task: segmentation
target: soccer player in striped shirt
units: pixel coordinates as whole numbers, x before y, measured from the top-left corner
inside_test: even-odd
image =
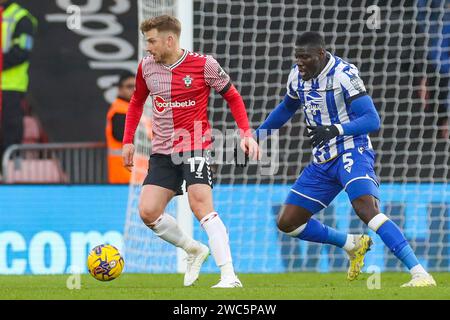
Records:
[[[182,193],[181,186],[185,179],[189,203],[193,212],[208,235],[211,252],[221,271],[221,280],[212,288],[231,288],[243,286],[234,272],[227,231],[219,215],[214,209],[212,197],[212,173],[210,167],[211,130],[207,113],[208,100],[211,88],[220,93],[227,102],[241,133],[241,149],[255,160],[259,152],[258,146],[251,133],[244,102],[227,74],[213,57],[190,52],[180,47],[179,40],[181,29],[180,22],[174,17],[165,15],[146,20],[141,25],[141,30],[146,39],[148,55],[139,64],[136,77],[136,87],[127,112],[123,146],[124,166],[131,168],[133,164],[134,145],[133,138],[141,116],[145,100],[151,94],[153,102],[153,127],[152,152],[149,162],[149,170],[141,192],[139,207],[140,216],[146,225],[162,239],[185,250],[188,255],[184,286],[191,286],[198,278],[201,266],[209,254],[209,248],[183,233],[172,216],[164,213],[165,208],[170,200],[175,196]]]
[[[395,256],[402,261],[412,274],[412,280],[402,286],[432,286],[436,284],[432,276],[428,274],[419,262],[405,237],[395,223],[379,210],[379,183],[374,170],[375,155],[368,133],[379,129],[380,120],[371,98],[367,93],[363,83],[355,66],[326,51],[323,37],[318,32],[306,32],[299,36],[296,42],[295,56],[297,61],[290,72],[287,85],[287,93],[284,99],[270,114],[257,130],[256,135],[262,137],[274,129],[278,129],[291,118],[300,107],[304,113],[313,152],[313,162],[305,168],[293,186],[279,215],[277,223],[280,230],[288,235],[307,241],[331,244],[343,248],[348,254],[350,261],[347,278],[352,281],[358,276],[364,263],[364,258],[372,243],[372,239],[367,235],[346,234],[323,224],[311,216],[329,205],[341,189],[346,191],[354,209],[361,220],[377,233]]]

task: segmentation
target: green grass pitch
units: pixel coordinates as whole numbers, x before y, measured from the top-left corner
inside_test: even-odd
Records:
[[[408,273],[381,273],[381,288],[369,290],[367,286],[367,281],[371,274],[361,274],[357,281],[347,282],[345,273],[296,273],[274,274],[239,274],[245,288],[231,289],[210,289],[211,285],[215,284],[219,278],[219,274],[202,274],[197,284],[193,287],[186,288],[182,286],[183,274],[124,274],[117,279],[110,282],[99,282],[87,274],[81,275],[80,281],[81,285],[80,289],[69,290],[66,285],[69,275],[29,276],[0,276],[0,299],[125,299],[202,300],[206,299],[223,300],[266,299],[270,300],[317,299],[450,299],[450,273],[432,273],[439,286],[431,288],[400,288],[401,284],[409,281],[410,277]]]

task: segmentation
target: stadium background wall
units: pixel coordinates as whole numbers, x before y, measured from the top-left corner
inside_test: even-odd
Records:
[[[89,249],[100,243],[109,242],[124,250],[123,233],[128,186],[53,186],[33,185],[29,186],[1,186],[0,201],[0,274],[21,274],[66,273],[76,267],[82,272],[86,272],[85,261]],[[345,258],[340,249],[288,239],[276,230],[275,216],[289,189],[284,185],[262,185],[255,187],[236,185],[221,185],[216,187],[214,195],[217,208],[230,231],[230,241],[237,272],[258,272],[262,273],[307,270],[322,272],[341,270]],[[450,271],[450,239],[448,234],[441,231],[450,229],[450,187],[441,185],[411,184],[404,185],[394,184],[381,187],[382,207],[388,216],[393,211],[402,213],[402,219],[396,222],[404,229],[422,263],[431,270]],[[349,207],[345,193],[340,193],[329,208],[319,214],[319,219],[342,230],[361,232],[365,228]],[[385,254],[386,250],[380,238],[369,231],[375,240],[375,244],[366,261],[366,267],[376,265],[382,270],[395,268],[398,263],[393,256]],[[174,254],[167,254],[157,263],[146,263],[150,268],[145,272],[160,273],[176,273],[176,249],[171,247],[164,250],[172,250]],[[245,216],[245,222],[230,219],[232,212],[242,210],[255,213]],[[194,228],[194,238],[207,242],[206,235],[195,221]],[[416,195],[419,189],[433,194],[428,203],[423,203]],[[213,259],[209,259],[203,268],[203,272],[217,272]],[[126,272],[138,272],[131,267],[126,268]],[[231,203],[226,199],[232,197],[235,201]],[[158,245],[164,245],[161,241],[156,243],[155,251]]]

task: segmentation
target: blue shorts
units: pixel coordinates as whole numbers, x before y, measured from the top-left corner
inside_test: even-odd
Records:
[[[323,164],[311,163],[304,169],[291,189],[284,204],[291,204],[305,208],[313,214],[327,207],[343,188],[347,192],[350,202],[364,195],[372,195],[379,200],[379,182],[374,170],[374,166],[375,154],[373,150],[356,148],[347,150],[336,158]]]

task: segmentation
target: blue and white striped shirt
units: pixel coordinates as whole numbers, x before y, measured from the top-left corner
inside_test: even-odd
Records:
[[[350,103],[356,98],[366,95],[366,89],[359,75],[358,69],[353,65],[327,52],[329,59],[327,64],[318,77],[306,81],[302,80],[301,76],[298,70],[298,66],[294,65],[289,75],[287,86],[287,95],[294,99],[298,99],[303,110],[307,124],[311,126],[330,125],[336,125],[342,133],[341,124],[348,123],[357,117],[350,107]],[[367,133],[355,136],[348,135],[346,136],[341,135],[332,139],[326,145],[319,149],[313,148],[314,162],[321,163],[326,162],[341,154],[346,150],[360,147],[368,149],[372,149],[372,145]]]

